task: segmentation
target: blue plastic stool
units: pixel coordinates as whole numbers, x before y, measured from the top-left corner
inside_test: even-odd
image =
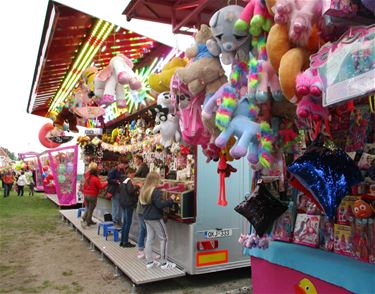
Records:
[[[108,234],[111,232],[113,233],[114,238],[114,242],[118,242],[119,240],[119,233],[118,231],[119,229],[113,226],[109,226],[111,227],[107,227],[107,232],[106,230],[107,235],[106,233],[105,237],[107,241]]]
[[[80,218],[83,211],[84,213],[86,209],[85,207],[81,207],[83,208],[78,208],[77,213],[77,218]]]
[[[113,222],[107,221],[109,222],[105,222],[99,223],[98,228],[98,235],[100,235],[100,229],[102,226],[103,230],[103,236],[106,236],[107,234],[107,228],[113,226]]]

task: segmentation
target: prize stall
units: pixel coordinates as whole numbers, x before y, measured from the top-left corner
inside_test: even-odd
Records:
[[[107,22],[87,15],[77,18],[80,13],[55,2],[52,10],[65,17],[74,15],[84,29],[72,32],[78,39],[66,60],[70,71],[65,75],[66,65],[54,90],[45,86],[50,77],[49,71],[60,57],[58,35],[55,31],[49,36],[52,49],[47,51],[49,64],[35,75],[33,92],[28,107],[29,112],[51,118],[56,129],[76,132],[78,125],[93,129],[77,139],[85,165],[94,160],[100,164],[104,179],[107,172],[125,158],[134,166],[134,155],[142,155],[149,168],[162,176],[163,197],[177,196],[173,207],[166,211],[169,240],[168,257],[187,273],[197,274],[247,266],[252,263],[253,293],[293,292],[300,293],[371,293],[375,291],[374,270],[375,239],[374,142],[375,44],[374,7],[371,1],[348,0],[342,1],[312,0],[300,5],[293,0],[264,0],[236,1],[235,6],[223,1],[177,1],[140,1],[131,1],[124,13],[128,19],[137,18],[172,24],[173,33],[190,34],[195,27],[192,46],[183,51],[171,48]],[[40,155],[41,164],[50,167],[55,183],[67,167],[64,157],[54,152]],[[111,210],[111,202],[103,195],[99,198],[95,216],[102,220]],[[62,136],[53,130],[44,137],[54,141]],[[135,218],[131,230],[131,237],[137,236],[137,223]],[[64,22],[57,19],[55,25],[64,31]]]
[[[39,154],[35,152],[25,152],[19,154],[19,158],[25,162],[31,171],[35,172],[35,190],[39,192],[43,192],[44,191],[43,180],[42,174],[43,174],[42,166],[39,158]]]

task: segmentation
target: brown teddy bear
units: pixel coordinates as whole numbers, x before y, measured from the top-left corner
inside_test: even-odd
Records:
[[[210,28],[206,25],[202,23],[200,30],[196,33],[195,38],[196,44],[186,50],[186,56],[191,59],[189,63],[186,67],[177,69],[176,73],[183,83],[187,84],[190,92],[194,96],[203,91],[205,91],[206,97],[215,93],[220,87],[222,85],[227,82],[224,70],[221,65],[219,58],[212,55],[207,49],[206,42],[212,38],[212,33]]]
[[[71,132],[78,133],[79,131],[77,127],[77,118],[81,118],[81,117],[74,113],[75,105],[75,98],[72,96],[70,96],[65,103],[61,110],[57,115],[54,121],[54,126],[59,129],[63,129],[64,127],[64,123],[67,122],[69,126],[69,129]]]

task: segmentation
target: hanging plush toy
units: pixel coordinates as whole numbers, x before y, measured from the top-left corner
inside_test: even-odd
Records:
[[[297,75],[307,68],[309,63],[309,55],[316,52],[322,43],[319,37],[318,30],[313,25],[317,23],[321,9],[321,3],[316,0],[304,1],[302,5],[297,5],[294,0],[278,0],[273,7],[275,11],[275,25],[273,25],[268,35],[266,47],[269,60],[276,73],[278,72],[281,89],[285,97],[290,101],[294,103],[298,102],[298,98],[295,94],[296,82]],[[273,1],[266,0],[267,6],[272,8]]]
[[[75,98],[71,96],[69,96],[64,104],[64,105],[61,110],[56,117],[54,121],[54,126],[62,130],[64,129],[64,123],[67,122],[69,126],[69,129],[71,132],[78,133],[79,131],[77,127],[77,116],[74,111],[75,107]]]
[[[96,74],[95,79],[95,96],[102,99],[99,102],[99,104],[104,105],[109,105],[114,102],[114,97],[116,96],[118,107],[126,107],[126,103],[124,89],[124,85],[128,84],[132,90],[136,90],[141,89],[142,85],[139,79],[135,74],[132,69],[134,65],[132,61],[123,54],[119,54],[112,58],[108,66]]]
[[[175,57],[165,65],[159,73],[152,73],[149,77],[148,81],[152,91],[156,93],[156,95],[161,93],[164,92],[169,91],[170,87],[170,83],[171,79],[175,72],[177,68],[181,68],[185,66],[186,66],[187,62],[183,59],[178,57]]]
[[[94,96],[95,95],[94,92],[95,87],[94,82],[95,77],[98,71],[98,69],[94,66],[92,66],[87,68],[83,71],[82,76],[84,83],[88,90],[88,95],[90,98]]]
[[[210,28],[206,25],[202,24],[200,29],[194,36],[196,44],[186,51],[186,56],[191,59],[188,65],[183,68],[179,68],[176,72],[181,81],[187,85],[190,93],[195,96],[203,92],[206,97],[208,98],[214,94],[222,84],[226,82],[225,72],[221,65],[219,58],[217,56],[213,56],[208,50],[206,43],[208,40],[212,40],[212,34]]]
[[[237,30],[245,32],[249,30],[250,34],[255,37],[257,37],[263,32],[269,32],[273,22],[273,18],[268,11],[266,6],[264,0],[247,0],[248,3],[242,12],[239,18],[235,23],[235,27]]]
[[[229,164],[228,165],[227,160],[224,152],[221,152],[220,156],[220,160],[219,160],[217,172],[219,173],[220,179],[220,188],[219,192],[218,205],[223,206],[227,206],[225,182],[225,178],[230,176],[231,173],[237,171],[237,169],[233,167]]]
[[[227,65],[232,64],[234,59],[247,61],[250,47],[250,40],[248,32],[238,31],[234,26],[240,15],[243,10],[243,7],[236,5],[229,5],[216,12],[211,18],[209,23],[215,40],[207,40],[207,46],[209,51],[212,55],[217,56],[221,55],[221,59],[222,63]]]
[[[161,120],[160,124],[155,126],[154,130],[154,134],[160,133],[161,134],[161,138],[160,143],[162,145],[166,148],[172,145],[173,142],[179,142],[181,138],[180,131],[179,133],[178,126],[179,126],[178,121],[179,121],[178,117],[174,114],[169,114],[167,115],[167,119],[165,121]]]

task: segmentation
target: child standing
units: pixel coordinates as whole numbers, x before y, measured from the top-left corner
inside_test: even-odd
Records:
[[[173,194],[169,200],[161,200],[161,191],[158,187],[160,183],[160,177],[156,172],[152,172],[147,175],[145,182],[140,191],[140,203],[143,205],[144,211],[143,213],[147,231],[146,246],[145,245],[146,261],[146,268],[148,269],[160,265],[160,269],[172,269],[177,265],[167,261],[167,249],[168,241],[167,230],[163,218],[163,208],[172,206],[175,197]],[[155,237],[156,234],[159,238],[160,242],[160,256],[161,254],[160,262],[154,261],[152,255],[152,248]]]

